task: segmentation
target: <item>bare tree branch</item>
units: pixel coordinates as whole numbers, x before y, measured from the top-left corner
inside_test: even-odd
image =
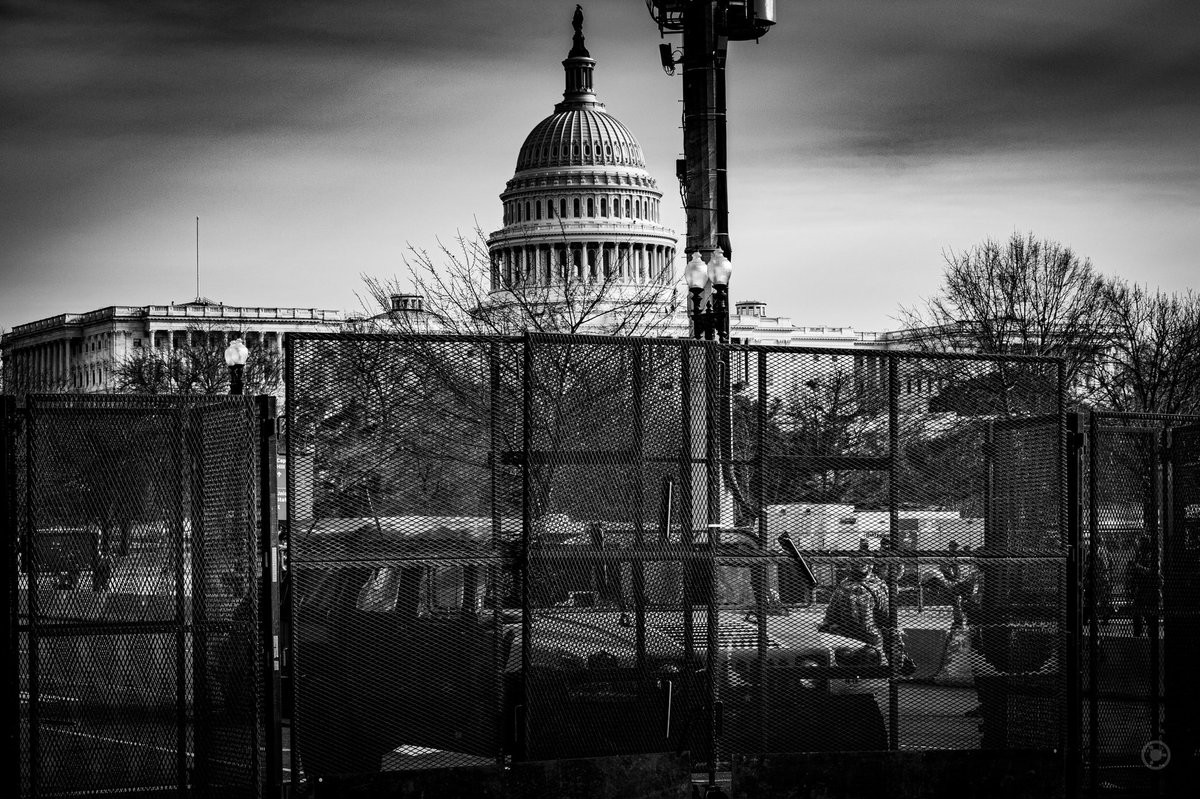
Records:
[[[218,395],[229,392],[229,370],[224,359],[224,350],[227,344],[225,331],[190,325],[186,330],[183,344],[165,348],[147,347],[137,348],[112,365],[112,386],[115,393]],[[249,356],[243,372],[244,391],[253,394],[275,394],[282,386],[283,356],[279,351],[264,347],[260,340],[249,345]]]
[[[484,232],[477,226],[470,234],[460,234],[449,244],[440,241],[436,252],[410,246],[404,260],[408,281],[364,276],[365,296],[359,296],[365,310],[385,330],[393,332],[439,332],[462,335],[515,335],[525,332],[585,333],[612,335],[654,335],[665,330],[679,305],[672,270],[629,280],[632,264],[623,257],[605,266],[558,262],[542,264],[540,270],[507,275],[493,268]],[[391,313],[391,296],[397,294],[416,294],[423,298],[424,314]],[[493,279],[500,282],[493,291]],[[563,242],[568,242],[564,229]]]

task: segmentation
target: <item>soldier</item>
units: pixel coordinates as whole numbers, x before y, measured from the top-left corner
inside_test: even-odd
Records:
[[[1084,562],[1085,588],[1083,612],[1085,620],[1107,624],[1113,611],[1111,581],[1111,561],[1107,548],[1102,540],[1096,540],[1096,556],[1093,563],[1089,542],[1085,540],[1083,550]],[[1094,571],[1092,578],[1095,588],[1094,595],[1091,589],[1092,583],[1088,578],[1089,571]]]
[[[824,619],[818,629],[823,632],[839,635],[861,641],[875,649],[879,654],[881,662],[886,662],[886,652],[890,645],[894,647],[901,664],[899,673],[907,675],[915,671],[915,665],[904,650],[903,641],[890,626],[889,612],[890,606],[888,590],[883,580],[874,573],[873,561],[866,552],[865,540],[851,562],[848,575],[838,584],[830,598]]]
[[[1149,536],[1143,535],[1139,538],[1134,556],[1128,563],[1126,573],[1126,589],[1131,607],[1134,637],[1140,637],[1144,627],[1157,613],[1160,578],[1155,574],[1154,559],[1155,552],[1153,543]]]

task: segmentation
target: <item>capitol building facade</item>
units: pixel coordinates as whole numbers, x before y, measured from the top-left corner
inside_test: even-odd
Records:
[[[657,309],[652,328],[629,326],[617,332],[687,338],[691,327],[682,299],[687,295],[676,272],[678,234],[661,223],[662,192],[647,167],[641,147],[629,129],[604,108],[593,90],[594,61],[586,47],[578,19],[572,48],[563,63],[566,89],[550,115],[535,125],[518,151],[515,172],[502,193],[502,227],[487,238],[490,274],[482,277],[491,303],[521,306],[597,302],[615,310],[635,305]],[[221,347],[234,336],[278,351],[285,333],[315,330],[361,329],[366,319],[332,310],[293,308],[245,308],[198,300],[177,305],[103,308],[85,313],[68,313],[19,325],[0,337],[0,360],[8,372],[29,373],[31,388],[105,393],[114,389],[112,373],[117,363],[143,347],[170,351],[200,335]],[[903,333],[860,332],[848,326],[803,326],[785,317],[768,316],[766,303],[747,299],[734,302],[729,329],[731,343],[779,346],[888,349],[905,346]],[[375,321],[406,317],[405,330],[439,331],[436,315],[425,312],[422,296],[395,293]],[[602,313],[593,317],[599,323],[579,326],[579,332],[615,332]]]

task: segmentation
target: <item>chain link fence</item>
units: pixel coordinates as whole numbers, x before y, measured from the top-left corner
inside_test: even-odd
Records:
[[[1090,416],[1087,435],[1082,593],[1085,784],[1092,796],[1173,796],[1172,777],[1188,771],[1188,753],[1195,749],[1195,693],[1189,671],[1196,661],[1196,611],[1200,600],[1193,582],[1200,548],[1193,526],[1200,517],[1200,499],[1197,495],[1197,417],[1143,414],[1095,413]]]
[[[323,775],[661,752],[689,752],[694,769],[714,781],[742,753],[880,750],[1064,751],[1067,626],[1066,458],[1061,364],[1051,358],[922,356],[914,353],[717,345],[700,341],[532,335],[519,339],[302,335],[289,337],[289,551],[296,680],[296,747],[306,772]]]
[[[521,448],[520,343],[496,339],[401,339],[365,336],[297,337],[289,338],[288,409],[289,588],[295,687],[294,748],[308,773],[322,775],[402,768],[494,764],[513,728],[501,722],[516,674],[507,666],[520,611],[516,545],[521,540],[521,474],[504,456]]]
[[[1200,634],[1192,576],[1200,569],[1200,429],[1195,418],[1093,413],[1087,420],[1080,497],[1071,491],[1076,445],[1067,435],[1058,360],[721,345],[694,341],[531,335],[520,339],[304,335],[289,339],[285,619],[291,619],[295,695],[293,765],[319,781],[373,772],[475,775],[498,790],[521,763],[616,756],[652,775],[675,752],[703,783],[768,784],[783,752],[976,752],[1017,762],[1058,763],[1069,785],[1078,751],[1086,795],[1176,796],[1192,771],[1200,708],[1190,682]],[[262,410],[241,398],[80,397],[32,396],[20,410],[6,397],[2,461],[11,633],[9,734],[21,757],[10,788],[21,796],[123,791],[255,795],[274,789],[272,662],[259,643],[270,617],[261,604],[263,482]],[[1080,507],[1081,563],[1070,557],[1074,506]]]
[[[27,396],[23,411],[9,403],[6,425],[8,587],[19,710],[12,722],[21,760],[12,795],[37,796],[130,791],[257,796],[262,787],[262,670],[258,661],[257,525],[257,417],[249,399],[200,397]]]

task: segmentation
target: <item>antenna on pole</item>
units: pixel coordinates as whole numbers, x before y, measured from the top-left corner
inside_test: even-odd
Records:
[[[196,301],[200,301],[200,282],[199,259],[199,217],[195,217],[196,225]]]

